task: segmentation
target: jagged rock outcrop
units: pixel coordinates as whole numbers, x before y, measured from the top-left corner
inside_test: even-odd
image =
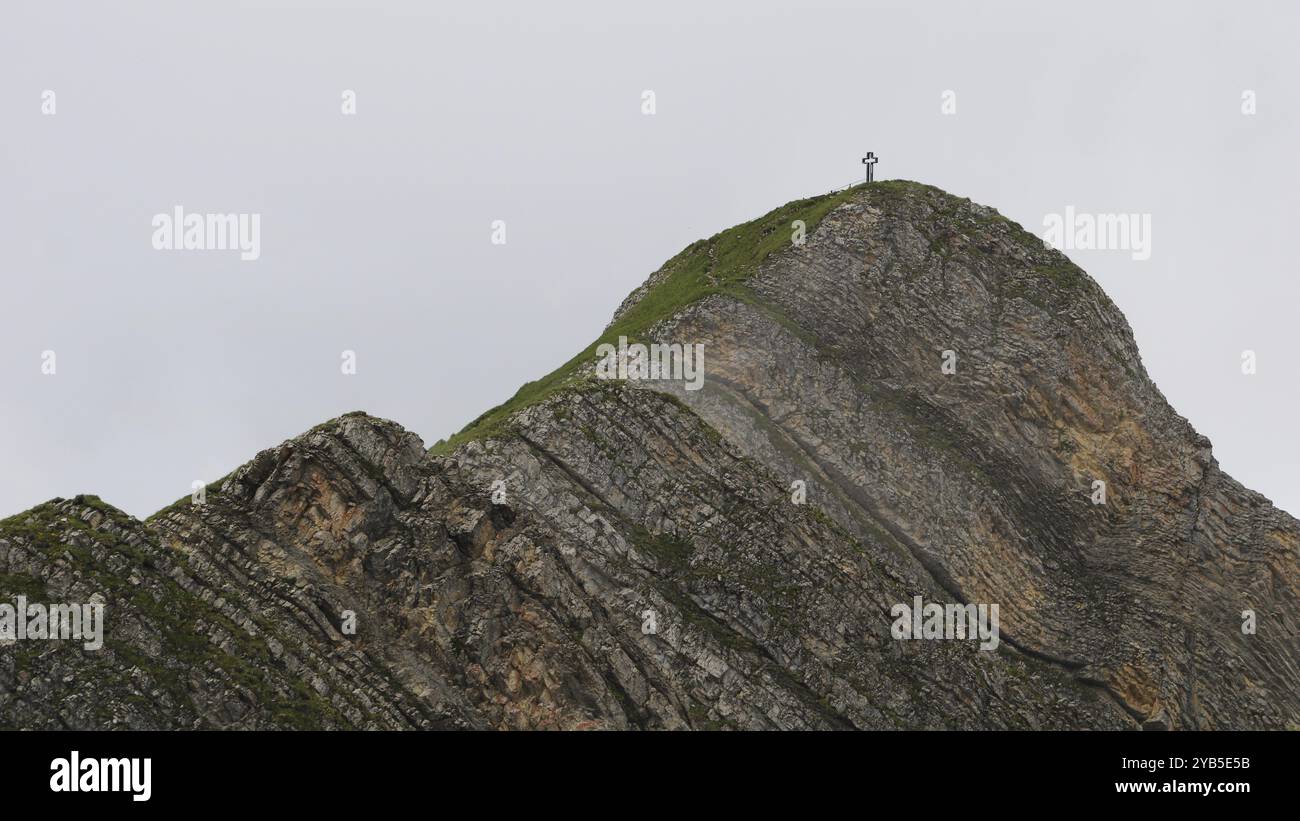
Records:
[[[54,501],[0,523],[0,602],[20,592],[54,601],[106,601],[105,648],[29,640],[0,646],[0,722],[9,727],[720,728],[1283,728],[1300,726],[1300,523],[1219,471],[1208,442],[1175,413],[1146,376],[1125,319],[1084,272],[994,211],[916,183],[887,182],[796,203],[685,249],[623,303],[603,337],[706,344],[704,389],[688,391],[681,381],[600,381],[592,348],[432,451],[394,423],[352,413],[262,453],[211,488],[200,506],[185,500],[141,523],[90,497]],[[990,651],[968,641],[901,641],[891,636],[891,607],[920,595],[927,601],[999,604],[1002,644]],[[1257,633],[1242,634],[1242,610],[1257,613]],[[790,243],[792,221],[806,223],[806,242]],[[807,504],[791,499],[794,481],[807,483]],[[1096,481],[1106,482],[1106,503],[1094,504]]]

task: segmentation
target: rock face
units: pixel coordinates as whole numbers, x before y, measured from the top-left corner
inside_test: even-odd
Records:
[[[915,183],[884,182],[798,203],[689,247],[626,300],[602,338],[705,344],[705,382],[599,380],[593,355],[583,355],[432,451],[394,423],[352,413],[258,455],[191,504],[189,498],[141,523],[90,497],[54,501],[0,523],[0,603],[23,592],[33,601],[106,601],[105,647],[93,652],[71,641],[0,641],[0,726],[34,728],[1124,728],[1300,728],[1300,523],[1219,471],[1209,447],[1148,380],[1123,316],[1083,271],[992,210]],[[891,632],[895,604],[923,601],[999,605],[1001,643],[991,651],[970,640],[898,640]],[[807,241],[790,242],[795,219],[804,220]],[[1244,610],[1255,612],[1256,632],[1242,632]]]

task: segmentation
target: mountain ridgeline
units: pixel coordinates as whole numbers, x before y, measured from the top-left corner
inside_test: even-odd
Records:
[[[1089,276],[997,211],[916,183],[888,180],[794,203],[684,249],[631,294],[589,349],[431,449],[395,423],[354,412],[258,454],[192,502],[188,497],[141,523],[93,496],[54,500],[0,522],[0,601],[103,602],[103,647],[68,640],[0,639],[0,724],[11,728],[842,729],[997,728],[1300,729],[1300,523],[1220,471],[1208,441],[1171,408],[1146,374],[1126,320]],[[704,346],[702,386],[671,379],[600,379],[597,348],[627,341]],[[895,613],[916,601],[997,607],[1000,639],[993,648],[964,638],[899,638]]]

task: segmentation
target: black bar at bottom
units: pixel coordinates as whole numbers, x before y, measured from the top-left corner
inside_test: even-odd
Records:
[[[113,733],[43,732],[0,734],[0,783],[6,803],[23,798],[31,809],[89,809],[109,806],[129,812],[169,809],[286,809],[338,813],[350,805],[397,808],[405,801],[436,814],[517,807],[549,812],[600,812],[632,807],[642,811],[680,813],[686,805],[725,807],[740,798],[801,802],[809,810],[846,801],[863,807],[890,795],[927,809],[948,805],[974,810],[988,798],[1048,800],[1059,806],[1147,806],[1195,800],[1221,811],[1257,799],[1289,801],[1297,774],[1296,735],[1288,733],[622,733],[563,734],[272,732]],[[116,774],[120,791],[83,791],[81,785],[111,787]],[[143,791],[144,759],[148,759],[148,800],[135,800]],[[64,774],[79,776],[75,792]]]

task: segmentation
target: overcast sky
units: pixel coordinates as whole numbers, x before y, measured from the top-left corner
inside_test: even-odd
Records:
[[[78,3],[5,1],[0,17],[0,517],[56,496],[92,493],[142,517],[313,425],[355,408],[396,420],[432,444],[594,340],[623,296],[684,245],[795,199],[852,182],[868,149],[880,156],[876,178],[913,178],[992,206],[1041,235],[1045,215],[1065,210],[1151,214],[1151,259],[1113,251],[1071,251],[1129,317],[1149,371],[1174,406],[1211,439],[1223,469],[1300,515],[1297,229],[1300,165],[1297,160],[1300,3],[922,3],[818,5],[784,2],[588,4],[434,3]],[[154,251],[152,218],[179,205],[189,212],[260,213],[260,259],[242,262],[237,251]],[[357,374],[341,374],[342,351],[356,351]],[[1257,374],[1241,374],[1244,349],[1256,351]],[[506,245],[491,243],[493,220],[506,221]],[[356,92],[356,115],[341,113],[345,89]],[[43,351],[55,352],[56,374],[42,374]],[[655,91],[655,114],[642,114],[643,91]],[[942,113],[943,92],[955,92],[956,114]],[[1244,91],[1254,92],[1255,114],[1243,114]]]

